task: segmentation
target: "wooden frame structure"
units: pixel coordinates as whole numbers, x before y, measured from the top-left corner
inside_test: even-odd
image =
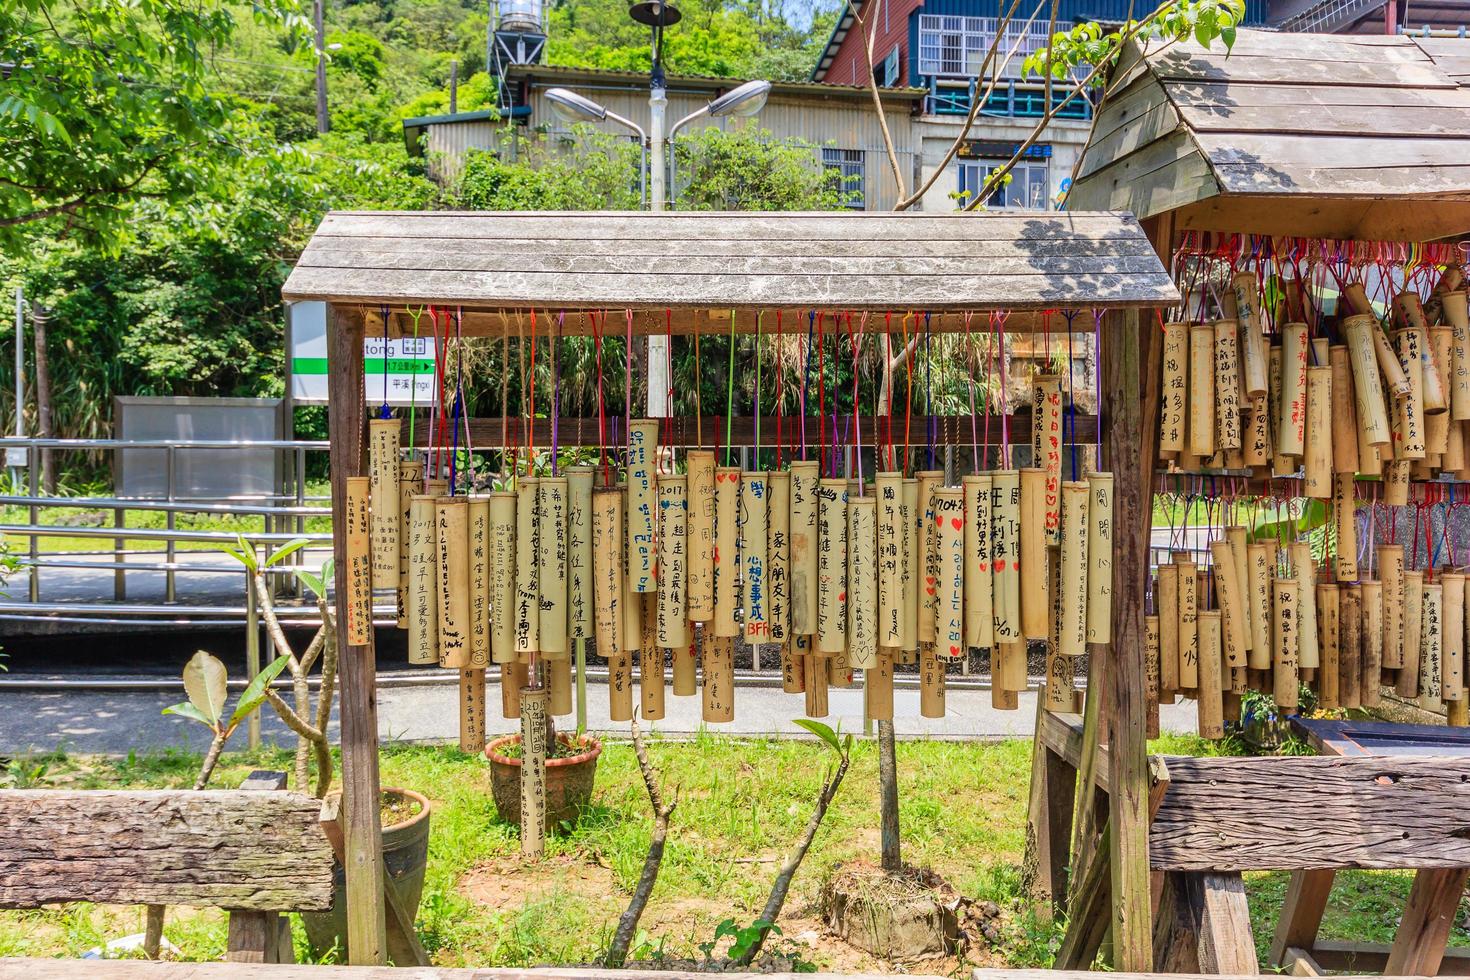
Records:
[[[1137,214],[1159,255],[1168,260],[1183,233],[1194,230],[1317,238],[1420,242],[1470,230],[1470,43],[1450,40],[1391,37],[1286,35],[1240,30],[1232,50],[1207,50],[1189,41],[1152,51],[1132,42],[1123,51],[1068,198],[1069,208],[1125,208]],[[1115,774],[1141,764],[1144,731],[1110,714],[1114,706],[1088,703],[1085,715],[1039,717],[1031,796],[1031,892],[1070,908],[1070,930],[1057,961],[1058,969],[1086,968],[1110,931],[1113,968],[1124,972],[1169,968],[1162,948],[1156,960],[1149,930],[1151,868],[1147,851],[1148,817],[1166,795],[1168,777],[1155,772],[1149,802],[1137,797],[1139,780],[1120,782]],[[1138,353],[1144,370],[1140,469],[1152,485],[1159,387],[1159,341],[1148,330]],[[1212,963],[1218,972],[1254,972],[1253,963]],[[1107,845],[1122,868],[1100,860]],[[1143,699],[1142,681],[1136,690],[1117,694]]]
[[[1140,311],[1175,304],[1179,296],[1143,231],[1129,214],[1103,213],[977,215],[513,213],[332,213],[324,219],[283,289],[284,299],[327,301],[332,498],[335,527],[345,527],[346,479],[365,473],[363,339],[370,317],[376,329],[403,329],[407,310],[429,303],[461,307],[464,334],[499,335],[511,330],[515,313],[596,310],[631,313],[635,333],[752,330],[756,311],[796,311],[783,322],[804,324],[807,310],[855,312],[928,311],[939,330],[960,328],[964,313],[1009,310],[1019,330],[1030,315],[1054,308],[1106,310],[1101,361],[1105,458],[1116,480],[1115,523],[1139,533],[1118,535],[1113,569],[1112,644],[1093,659],[1107,685],[1109,740],[1128,749],[1110,754],[1114,812],[1113,868],[1138,870],[1138,881],[1116,881],[1114,893],[1128,896],[1112,924],[1121,948],[1147,948],[1148,910],[1145,816],[1143,602],[1154,425],[1143,396],[1157,352],[1152,330],[1140,328]],[[379,785],[373,645],[352,646],[344,629],[338,633],[342,679],[341,721],[351,963],[382,963],[386,953],[377,798]],[[345,619],[347,562],[342,536],[335,542],[338,615]],[[1120,967],[1142,968],[1130,957]]]

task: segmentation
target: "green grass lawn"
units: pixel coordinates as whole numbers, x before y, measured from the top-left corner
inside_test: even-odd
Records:
[[[515,828],[497,821],[484,760],[446,747],[384,746],[382,783],[417,789],[434,801],[428,873],[417,924],[435,964],[518,967],[590,962],[604,949],[641,869],[650,831],[648,804],[630,747],[614,743],[601,756],[593,805],[576,826],[552,836],[544,860],[522,860]],[[651,742],[650,756],[677,801],[662,873],[641,926],[646,934],[634,956],[697,957],[723,919],[747,925],[757,917],[781,857],[804,827],[831,752],[809,741],[739,740],[710,734],[688,742]],[[994,949],[973,951],[967,963],[950,958],[913,965],[909,971],[964,975],[971,965],[1030,967],[1050,965],[1060,928],[1039,923],[1018,894],[1031,743],[1014,740],[988,743],[900,742],[898,750],[905,860],[937,870],[967,897],[994,901],[1004,910],[1001,937]],[[816,900],[823,879],[835,862],[876,857],[878,845],[876,758],[872,743],[857,744],[852,768],[793,886],[781,923],[788,947],[819,969],[890,973],[895,967],[820,936]],[[81,904],[37,912],[0,912],[0,956],[78,956],[110,939],[142,930],[142,909]],[[51,757],[12,764],[9,780],[55,788],[188,787],[199,760],[172,753],[119,759]],[[1408,874],[1353,872],[1342,874],[1323,927],[1323,937],[1390,942],[1411,880]],[[224,918],[218,912],[170,909],[165,932],[188,959],[219,959],[225,948]],[[1262,873],[1247,877],[1253,923],[1263,959],[1288,876]],[[212,785],[233,786],[253,767],[290,768],[285,754],[228,755]],[[1210,749],[1198,739],[1170,738],[1152,746],[1159,752],[1196,754]],[[298,924],[298,957],[307,958]],[[1454,940],[1468,941],[1459,923]]]

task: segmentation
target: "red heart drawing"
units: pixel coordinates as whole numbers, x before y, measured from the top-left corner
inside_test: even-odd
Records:
[[[954,644],[949,647],[951,656],[958,657],[960,654],[960,648]]]
[[[961,529],[963,526],[963,520],[960,518],[951,518],[951,524],[954,529],[957,530]]]
[[[943,516],[938,514],[935,515],[936,525],[941,527],[943,523]]]
[[[1000,572],[1004,570],[1005,564],[1004,560],[997,560],[992,563],[992,572]]]
[[[847,597],[847,593],[845,591],[838,594],[838,601],[841,602],[846,601]]]
[[[931,595],[931,596],[936,595],[936,590],[934,586],[930,586],[925,589],[926,594]]]
[[[1020,567],[1020,563],[1017,561],[1012,562],[1012,571],[1019,571]]]
[[[930,585],[933,585],[936,581],[935,577],[925,575],[925,582]]]

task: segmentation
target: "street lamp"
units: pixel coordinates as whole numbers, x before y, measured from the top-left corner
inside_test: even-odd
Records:
[[[769,81],[752,79],[709,102],[704,106],[679,120],[670,128],[668,136],[668,163],[670,198],[676,200],[677,194],[675,140],[678,130],[688,123],[705,116],[716,118],[727,116],[736,117],[752,117],[764,107],[772,87]]]
[[[646,132],[633,121],[611,111],[596,101],[564,88],[556,87],[546,91],[545,95],[555,115],[565,123],[613,121],[637,133],[641,153],[640,176],[640,206],[647,206],[649,144]]]

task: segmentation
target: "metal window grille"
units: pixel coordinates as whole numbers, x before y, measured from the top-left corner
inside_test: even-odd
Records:
[[[984,206],[991,209],[1044,210],[1049,209],[1049,167],[1045,161],[1019,162],[1010,172],[1011,181],[992,191]],[[958,170],[958,190],[961,196],[960,206],[964,206],[982,189],[990,174],[1004,165],[1003,160],[960,163]]]
[[[844,206],[861,211],[866,208],[866,199],[864,154],[862,150],[822,148],[822,163],[830,181],[842,197]]]

